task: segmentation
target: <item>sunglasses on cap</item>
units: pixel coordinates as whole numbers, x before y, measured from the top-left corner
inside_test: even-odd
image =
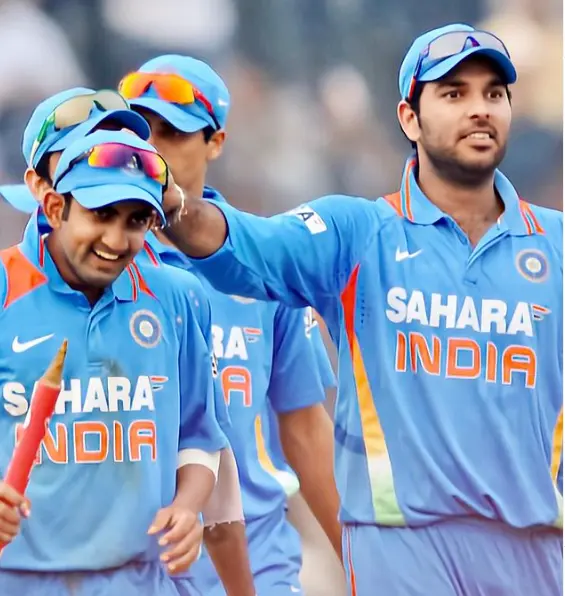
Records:
[[[152,85],[159,98],[164,101],[181,105],[190,105],[197,101],[203,105],[211,117],[217,130],[222,129],[216,117],[211,103],[197,87],[190,82],[179,75],[172,73],[155,73],[133,72],[126,75],[121,81],[118,87],[119,92],[127,99],[137,99],[143,96]]]
[[[140,171],[166,189],[168,181],[168,168],[163,158],[157,153],[118,143],[106,143],[97,145],[75,157],[54,181],[53,186],[56,190],[57,185],[72,169],[77,164],[85,160],[91,168],[104,168],[135,169]]]
[[[405,99],[409,101],[412,97],[419,77],[437,63],[443,60],[467,50],[476,47],[487,49],[494,50],[503,54],[510,60],[510,55],[504,43],[497,37],[491,33],[486,31],[452,31],[444,34],[431,41],[420,53],[412,79],[407,97]]]
[[[63,102],[53,110],[53,112],[45,119],[33,145],[29,162],[33,162],[33,158],[37,150],[49,134],[75,126],[88,120],[94,107],[102,111],[121,110],[130,110],[127,100],[114,90],[102,90],[97,92],[73,97]]]

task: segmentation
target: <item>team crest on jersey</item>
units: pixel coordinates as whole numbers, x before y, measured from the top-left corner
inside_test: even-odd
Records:
[[[133,314],[130,320],[130,331],[133,338],[139,345],[145,348],[153,348],[159,344],[162,334],[162,328],[159,320],[153,312],[146,310],[139,310]]]
[[[244,304],[250,304],[256,302],[256,299],[252,298],[250,298],[234,295],[230,295],[231,298],[235,301]]]
[[[520,274],[527,280],[536,283],[544,282],[547,278],[549,273],[549,266],[547,258],[543,252],[533,249],[526,249],[519,252],[516,257],[516,266]]]

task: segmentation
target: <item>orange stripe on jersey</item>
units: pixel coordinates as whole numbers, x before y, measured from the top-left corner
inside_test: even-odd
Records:
[[[159,265],[159,261],[155,253],[147,241],[144,244],[144,249],[149,258],[154,266],[158,267]]]
[[[521,211],[523,210],[529,217],[533,225],[535,232],[539,234],[545,234],[545,230],[543,228],[540,224],[531,207],[526,201],[520,200],[520,205]]]
[[[39,241],[39,259],[38,257],[39,266],[43,269],[45,265],[45,242],[44,237],[40,236]]]
[[[243,327],[243,332],[248,335],[260,336],[262,333],[261,329],[257,328],[247,327]]]
[[[389,194],[383,197],[386,202],[393,208],[398,215],[402,217],[403,213],[401,207],[401,194],[399,190],[395,193]]]
[[[344,531],[345,531],[347,556],[347,564],[349,571],[350,596],[357,596],[356,581],[356,577],[353,565],[353,560],[351,544],[350,528],[345,526]]]
[[[404,216],[410,221],[414,221],[411,204],[410,183],[410,176],[412,171],[416,165],[416,159],[414,159],[408,164],[405,175],[404,200]],[[402,201],[401,204],[402,207]]]
[[[12,303],[46,283],[48,278],[26,258],[17,246],[13,246],[0,252],[0,259],[4,266],[6,272],[7,288],[4,304],[4,308],[8,308]]]
[[[562,407],[559,414],[554,428],[552,444],[551,467],[551,473],[552,479],[556,482],[563,451],[563,407]]]
[[[525,225],[528,235],[532,235],[534,233],[534,229],[532,224],[526,213],[523,200],[520,200],[519,205],[520,213]]]
[[[257,415],[254,424],[255,438],[258,457],[259,462],[263,469],[271,474],[276,474],[277,470],[274,465],[267,451],[265,443],[264,434],[262,430],[262,423],[260,415]]]
[[[139,288],[141,292],[153,298],[156,298],[155,294],[151,290],[148,285],[141,273],[136,263],[134,261],[131,265],[137,277],[139,284]]]
[[[341,300],[344,313],[344,320],[352,361],[363,435],[366,453],[368,458],[381,456],[387,451],[382,428],[375,406],[366,370],[361,353],[361,349],[355,331],[355,315],[356,297],[359,266],[358,264],[353,271],[349,281],[342,293]]]
[[[138,290],[135,276],[132,269],[131,265],[129,265],[126,269],[127,272],[130,278],[130,280],[132,287],[132,301],[137,301],[138,294]]]

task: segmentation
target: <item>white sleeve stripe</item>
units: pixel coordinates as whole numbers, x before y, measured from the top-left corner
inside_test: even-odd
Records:
[[[189,464],[197,464],[202,465],[211,470],[217,481],[220,461],[220,451],[210,453],[200,449],[183,449],[178,454],[178,461],[177,470]]]

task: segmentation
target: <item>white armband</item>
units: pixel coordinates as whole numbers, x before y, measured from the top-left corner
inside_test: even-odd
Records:
[[[213,472],[213,473],[217,481],[220,462],[220,451],[210,453],[200,449],[183,449],[178,454],[178,461],[177,470],[189,464],[198,464],[207,468]]]

